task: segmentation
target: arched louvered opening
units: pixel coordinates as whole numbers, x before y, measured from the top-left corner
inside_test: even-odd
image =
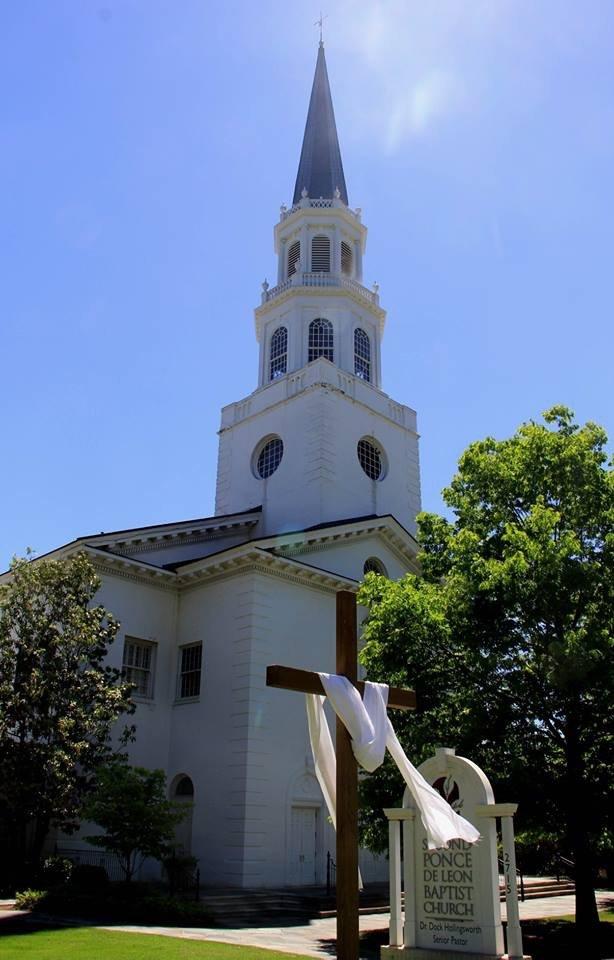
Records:
[[[288,335],[286,326],[281,326],[274,331],[271,338],[270,349],[269,380],[274,380],[286,374],[287,370],[287,355]]]
[[[330,238],[324,235],[317,235],[312,238],[311,255],[311,272],[330,272]]]
[[[356,375],[367,382],[371,382],[371,346],[368,334],[361,328],[356,328],[354,334],[354,366]]]
[[[312,321],[309,326],[308,357],[308,363],[320,357],[323,357],[332,362],[334,361],[334,351],[333,328],[332,323],[328,320],[323,318],[319,318]]]
[[[353,270],[353,254],[352,247],[347,242],[343,241],[341,243],[341,271],[344,276],[352,276]]]
[[[368,557],[364,563],[363,571],[364,575],[371,572],[384,576],[387,576],[387,571],[382,561],[375,557]]]
[[[294,275],[297,265],[300,260],[300,241],[296,239],[290,246],[288,250],[287,263],[287,277],[290,278]]]

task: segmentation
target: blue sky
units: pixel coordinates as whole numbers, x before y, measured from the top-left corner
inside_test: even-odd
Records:
[[[256,386],[257,354],[252,315],[264,276],[275,282],[272,230],[281,203],[291,200],[317,49],[317,7],[302,0],[214,3],[202,0],[7,0],[1,10],[0,218],[2,225],[2,381],[3,391],[0,562],[31,547],[40,553],[85,533],[209,515],[213,512],[219,407],[248,394]],[[419,412],[424,508],[442,510],[440,494],[466,444],[488,434],[503,437],[553,403],[563,402],[614,432],[612,389],[614,199],[614,3],[608,0],[328,0],[325,45],[350,202],[361,207],[370,234],[364,265],[366,285],[377,279],[388,320],[383,349],[384,390]]]

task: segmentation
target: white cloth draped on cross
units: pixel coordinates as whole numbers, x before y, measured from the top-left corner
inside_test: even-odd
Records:
[[[332,707],[349,732],[356,761],[367,771],[372,772],[382,764],[387,747],[395,761],[411,793],[425,828],[429,850],[446,847],[452,839],[461,839],[473,844],[479,840],[480,833],[472,824],[456,813],[444,798],[432,788],[407,758],[397,738],[387,713],[388,688],[386,684],[365,682],[364,701],[354,685],[344,676],[319,673],[322,684]],[[316,772],[333,824],[336,829],[336,757],[324,709],[325,697],[315,694],[306,694],[309,731]]]

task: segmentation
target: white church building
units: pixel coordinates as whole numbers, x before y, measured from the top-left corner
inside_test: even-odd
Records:
[[[50,555],[55,559],[83,551],[92,559],[104,583],[97,597],[122,623],[108,660],[135,683],[137,741],[129,748],[131,763],[165,770],[171,796],[191,801],[191,814],[178,830],[178,842],[198,859],[203,884],[252,888],[323,884],[328,850],[334,853],[334,839],[310,754],[304,697],[265,686],[266,665],[275,663],[335,672],[335,593],[356,589],[368,569],[397,578],[416,568],[415,516],[421,507],[416,413],[382,392],[381,347],[386,315],[377,290],[362,285],[367,232],[359,211],[349,206],[323,48],[320,44],[292,205],[283,208],[273,232],[279,272],[274,287],[265,283],[254,319],[260,351],[256,390],[221,411],[215,516],[80,538]],[[360,858],[365,880],[386,877],[386,865],[365,854]],[[70,836],[65,846],[86,845]]]

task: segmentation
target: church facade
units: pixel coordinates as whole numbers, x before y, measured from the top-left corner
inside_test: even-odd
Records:
[[[334,839],[311,759],[303,697],[265,686],[266,665],[273,663],[333,672],[335,664],[335,593],[356,589],[368,569],[396,578],[416,569],[415,517],[420,508],[418,445],[415,412],[382,392],[380,352],[385,320],[378,289],[362,285],[367,230],[348,200],[323,47],[320,43],[294,195],[273,230],[278,264],[277,284],[264,286],[254,319],[260,351],[257,389],[221,411],[215,516],[82,538],[52,553],[54,558],[85,550],[103,579],[99,599],[122,623],[108,660],[135,683],[137,741],[130,747],[130,762],[166,771],[171,797],[188,802],[190,812],[178,830],[177,844],[198,858],[203,884],[242,887],[309,885],[324,883],[327,851],[334,851]],[[365,880],[385,877],[385,865],[366,854],[360,858]],[[64,846],[75,848],[74,836]]]

